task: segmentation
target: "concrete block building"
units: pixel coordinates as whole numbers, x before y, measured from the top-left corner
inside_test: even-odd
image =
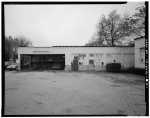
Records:
[[[135,68],[141,69],[145,69],[145,37],[141,37],[137,38],[133,41],[135,41]]]
[[[45,69],[50,70],[54,68],[57,69],[68,71],[82,71],[89,70],[102,71],[106,70],[106,64],[111,62],[116,63],[121,63],[121,68],[123,69],[127,69],[133,67],[134,67],[135,62],[134,61],[134,47],[126,47],[128,46],[120,47],[99,47],[79,46],[54,46],[52,47],[18,47],[18,52],[19,70]]]

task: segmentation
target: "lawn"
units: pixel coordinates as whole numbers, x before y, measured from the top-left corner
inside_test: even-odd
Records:
[[[124,73],[93,72],[75,72],[53,71],[34,71],[26,72],[6,71],[5,74],[5,115],[127,115],[132,116],[145,115],[146,110],[145,99],[145,77],[143,76],[136,75]]]

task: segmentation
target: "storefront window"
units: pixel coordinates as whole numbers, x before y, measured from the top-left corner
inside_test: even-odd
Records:
[[[89,64],[90,64],[94,65],[94,60],[89,60]]]

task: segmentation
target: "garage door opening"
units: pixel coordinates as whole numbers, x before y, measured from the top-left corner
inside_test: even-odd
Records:
[[[64,70],[65,66],[65,54],[49,54],[51,55],[44,54],[40,55],[42,54],[38,55],[39,54],[35,55],[21,54],[21,70]]]

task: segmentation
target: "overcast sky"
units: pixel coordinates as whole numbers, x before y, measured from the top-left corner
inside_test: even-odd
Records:
[[[131,3],[116,5],[112,4],[108,5],[101,4],[101,5],[51,5],[5,5],[5,32],[6,36],[10,36],[15,37],[21,35],[25,36],[28,39],[32,41],[34,46],[46,46],[71,45],[83,45],[88,42],[94,33],[96,29],[96,26],[98,22],[98,20],[102,14],[107,15],[111,12],[111,11],[116,9],[118,13],[122,14],[127,13],[131,15],[135,12],[135,8],[142,6],[145,3],[137,2],[131,2]]]

